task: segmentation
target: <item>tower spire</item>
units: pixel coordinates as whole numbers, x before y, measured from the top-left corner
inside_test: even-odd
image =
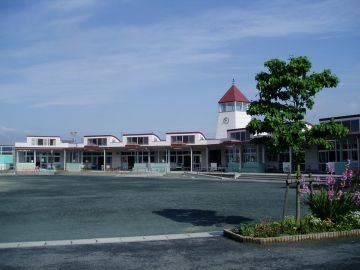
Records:
[[[232,84],[233,85],[235,85],[235,79],[233,75]]]

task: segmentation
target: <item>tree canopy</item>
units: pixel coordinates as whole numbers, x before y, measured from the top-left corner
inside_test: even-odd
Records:
[[[248,109],[248,114],[256,117],[248,124],[248,130],[253,134],[267,133],[272,135],[255,139],[255,141],[263,143],[274,152],[278,152],[287,150],[291,147],[295,161],[299,159],[303,150],[311,145],[320,145],[328,148],[332,145],[328,140],[339,138],[346,135],[348,130],[340,124],[331,121],[328,123],[322,123],[309,127],[305,120],[305,113],[313,108],[315,95],[325,88],[333,88],[337,86],[339,80],[330,70],[326,69],[319,73],[311,72],[311,63],[307,57],[301,56],[299,57],[292,57],[287,61],[276,59],[268,60],[264,65],[268,71],[262,71],[256,75],[257,87],[259,94],[259,100],[251,103]]]

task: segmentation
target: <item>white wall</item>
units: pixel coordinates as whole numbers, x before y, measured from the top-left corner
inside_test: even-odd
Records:
[[[234,111],[232,112],[220,112],[218,113],[218,117],[216,133],[216,138],[218,139],[222,139],[227,138],[227,130],[232,129],[245,128],[251,120],[251,116],[246,113],[247,112],[238,111]],[[228,123],[225,123],[223,119],[227,117],[228,119]]]

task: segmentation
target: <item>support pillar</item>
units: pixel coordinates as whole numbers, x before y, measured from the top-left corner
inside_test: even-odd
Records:
[[[104,158],[103,165],[103,171],[106,171],[106,151],[104,148],[103,153],[103,160]]]
[[[18,154],[18,150],[17,152],[15,148],[14,153],[14,170],[16,174],[17,168],[17,164],[19,160]]]
[[[208,147],[206,147],[205,154],[206,158],[205,156],[205,163],[206,161],[205,167],[206,171],[209,171],[209,151]]]
[[[265,164],[265,147],[263,144],[262,149],[262,163]]]
[[[358,163],[357,167],[359,173],[360,170],[360,141],[358,136],[357,138],[357,159]]]
[[[292,164],[293,166],[292,158],[292,149],[290,146],[289,151],[289,158],[290,168],[290,172],[289,172],[291,175],[292,171]]]
[[[239,160],[240,172],[242,171],[242,157],[243,147],[241,144],[240,146]]]
[[[33,150],[34,155],[34,159],[35,169],[36,167],[36,153],[37,155],[36,150]]]
[[[193,151],[191,146],[190,148],[190,170],[192,173],[193,169]]]
[[[63,157],[63,168],[65,172],[66,169],[66,151],[64,148]]]

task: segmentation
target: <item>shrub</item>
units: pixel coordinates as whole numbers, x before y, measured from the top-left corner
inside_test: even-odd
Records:
[[[329,219],[335,222],[341,219],[341,217],[353,211],[357,211],[358,207],[354,199],[354,195],[346,191],[346,193],[339,191],[330,198],[329,193],[325,188],[321,188],[320,190],[312,192],[308,197],[306,202],[308,205],[313,215],[323,220]]]
[[[240,224],[239,228],[238,229],[238,233],[242,235],[249,236],[254,236],[255,232],[255,228],[256,224],[250,223],[243,223],[245,224]]]
[[[254,236],[257,237],[273,237],[281,235],[282,229],[281,223],[277,222],[275,222],[263,221],[255,226]]]
[[[302,183],[302,188],[305,193],[309,194],[307,198],[306,203],[309,207],[313,215],[323,220],[329,220],[333,222],[337,222],[344,216],[353,211],[360,210],[360,193],[357,191],[349,189],[353,176],[353,172],[349,167],[351,162],[348,160],[347,164],[340,180],[338,183],[333,175],[334,173],[332,168],[328,166],[328,174],[326,178],[326,187],[316,191],[310,190],[303,178]]]
[[[283,219],[282,224],[282,232],[283,234],[292,235],[297,233],[296,220],[294,216],[287,216]]]
[[[360,229],[360,211],[353,211],[342,217],[342,218],[339,222],[338,227],[339,229],[344,230]]]

